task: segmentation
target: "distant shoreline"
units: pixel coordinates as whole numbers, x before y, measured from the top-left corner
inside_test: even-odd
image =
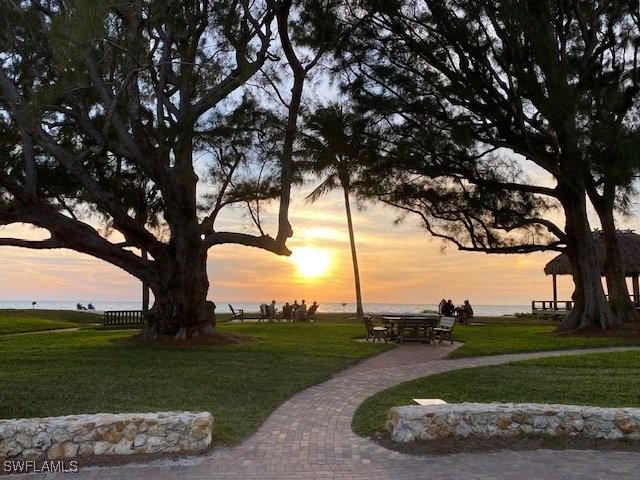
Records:
[[[51,309],[28,308],[24,307],[25,308],[0,308],[0,312],[7,311],[23,310],[30,311],[28,310],[53,311],[76,311],[79,313],[84,313],[92,315],[103,315],[105,310],[96,310],[98,309],[90,310],[64,309],[55,310]],[[515,317],[515,314],[489,315],[484,315],[480,314],[478,315],[474,315],[474,318],[482,319],[483,318],[490,318],[501,317],[508,318]],[[350,312],[338,312],[326,311],[321,313],[329,315],[332,314],[337,314],[356,315],[356,311]],[[380,315],[388,314],[389,315],[394,315],[394,312],[367,312],[365,308],[365,314]],[[254,311],[248,311],[244,313],[258,313],[259,310]],[[231,312],[216,312],[219,313],[226,314]]]
[[[81,299],[74,301],[37,301],[35,308],[43,310],[67,310],[76,311],[76,304],[80,303],[85,306],[89,303],[95,305],[95,310],[85,312],[100,314],[106,310],[141,310],[141,303],[133,301],[105,301],[89,299]],[[437,305],[433,304],[370,303],[364,303],[364,309],[366,313],[375,315],[388,314],[417,314],[422,313],[426,310],[437,311]],[[512,316],[517,313],[531,313],[531,304],[496,304],[492,305],[476,304],[472,303],[476,317],[493,317]],[[236,309],[242,309],[248,312],[259,312],[261,303],[268,302],[248,302],[216,301],[217,306],[216,313],[230,313],[229,304]],[[338,302],[320,302],[320,312],[337,314],[344,313],[355,313],[356,309],[355,304]],[[6,301],[0,301],[0,309],[33,309],[31,301]],[[277,301],[278,309],[283,305],[282,301]],[[306,299],[309,304],[314,299]]]

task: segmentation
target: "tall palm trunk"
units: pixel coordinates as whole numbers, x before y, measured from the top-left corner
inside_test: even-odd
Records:
[[[342,179],[341,181],[344,194],[345,205],[348,228],[350,243],[354,274],[356,296],[357,316],[360,320],[363,316],[363,311],[361,291],[360,278],[357,256],[355,243],[355,239],[352,218],[350,204],[349,192],[350,186],[348,180]]]

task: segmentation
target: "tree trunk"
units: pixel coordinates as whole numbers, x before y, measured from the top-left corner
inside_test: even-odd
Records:
[[[637,319],[635,307],[631,301],[625,277],[626,270],[622,256],[616,232],[614,215],[615,187],[607,183],[604,188],[602,197],[595,198],[591,195],[592,202],[599,217],[602,228],[602,237],[604,249],[604,262],[603,267],[606,280],[610,306],[620,322],[631,322]]]
[[[561,201],[563,205],[566,218],[566,232],[568,240],[567,251],[572,266],[575,289],[572,297],[574,304],[572,309],[560,325],[559,330],[566,331],[592,326],[596,326],[606,329],[616,324],[618,320],[609,307],[602,285],[600,271],[596,258],[595,248],[586,210],[586,196],[584,192],[578,193],[571,187],[572,192],[563,194]]]
[[[188,338],[201,333],[212,333],[215,327],[215,315],[213,302],[207,301],[207,297],[209,284],[206,269],[207,254],[200,247],[191,252],[187,251],[177,257],[171,266],[166,266],[162,271],[167,272],[160,282],[151,284],[155,299],[153,306],[147,316],[148,322],[143,333],[145,337],[151,338],[161,335],[175,336],[179,338]]]
[[[205,333],[214,333],[215,319],[213,302],[207,302],[209,283],[206,269],[207,257],[207,248],[203,245],[197,213],[197,189],[198,177],[193,168],[193,134],[186,127],[175,149],[175,165],[173,169],[173,177],[178,187],[172,203],[174,208],[166,211],[166,218],[171,230],[171,240],[168,247],[168,259],[157,260],[160,276],[150,287],[154,294],[155,302],[147,317],[148,321],[143,335],[149,337],[160,335],[170,335],[182,339]]]
[[[361,291],[359,268],[358,264],[355,241],[354,231],[353,227],[349,194],[349,182],[342,181],[344,196],[346,213],[352,258],[354,275],[356,298],[357,316],[360,320],[363,316],[363,309]]]
[[[143,315],[147,315],[149,308],[150,295],[150,291],[148,283],[146,280],[142,280],[142,307]],[[141,252],[142,259],[148,260],[148,252],[143,248]]]

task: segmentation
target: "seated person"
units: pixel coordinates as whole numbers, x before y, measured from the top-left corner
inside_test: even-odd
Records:
[[[307,306],[304,299],[303,299],[301,303],[296,309],[294,313],[294,318],[297,320],[306,320],[307,318]]]
[[[443,298],[439,303],[438,308],[438,313],[443,316],[446,309],[447,302],[446,299]]]
[[[309,308],[307,315],[308,318],[311,319],[314,317],[319,305],[315,300],[312,305]]]
[[[474,314],[472,306],[470,304],[469,300],[465,300],[464,303],[463,308],[466,314],[467,318],[472,318]]]
[[[469,319],[473,317],[473,310],[468,300],[465,300],[463,305],[455,308],[457,316],[459,319],[460,323],[468,323]]]
[[[269,320],[272,321],[276,318],[277,307],[276,306],[276,302],[277,301],[273,300],[272,301],[269,307],[268,306]]]
[[[442,313],[443,317],[444,316],[450,317],[455,315],[455,307],[451,299],[449,299],[444,306]]]
[[[290,321],[291,319],[293,307],[292,307],[287,301],[284,306],[282,308],[282,312],[281,316],[283,320],[287,320]]]

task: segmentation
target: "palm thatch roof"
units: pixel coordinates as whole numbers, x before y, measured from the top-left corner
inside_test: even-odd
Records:
[[[626,267],[626,275],[629,276],[640,273],[640,235],[635,233],[631,230],[619,230],[617,233],[619,245],[621,250],[622,259]],[[572,274],[572,268],[568,256],[564,253],[557,256],[545,265],[544,272],[547,275],[568,275]],[[604,275],[602,269],[604,254],[604,245],[601,232],[599,231],[592,232],[595,244],[598,258],[597,259],[601,269],[601,274]]]

